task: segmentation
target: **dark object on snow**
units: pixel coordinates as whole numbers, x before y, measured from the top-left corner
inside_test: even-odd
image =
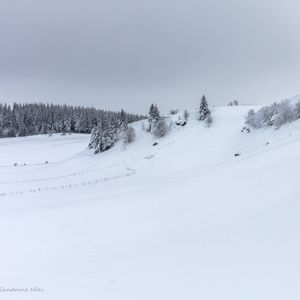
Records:
[[[265,145],[269,145],[271,143],[268,142],[267,141]]]
[[[240,153],[235,153],[234,156],[237,157],[241,155]]]
[[[243,127],[243,130],[242,128],[241,132],[245,132],[246,131],[248,133],[250,133],[250,129],[247,127]]]
[[[159,144],[156,142],[151,146],[155,146]]]
[[[14,166],[17,166],[17,163],[14,163]]]
[[[45,164],[48,164],[50,162],[46,161],[45,160]]]
[[[26,163],[22,164],[25,166],[26,166]]]
[[[180,122],[176,122],[174,123],[178,126],[185,126],[186,125],[186,121],[182,121]]]

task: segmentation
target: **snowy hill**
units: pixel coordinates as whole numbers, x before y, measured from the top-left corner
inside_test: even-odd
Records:
[[[136,141],[124,148],[121,142],[107,152],[97,155],[86,149],[89,137],[84,135],[44,136],[4,139],[0,140],[0,233],[2,241],[0,251],[0,287],[5,288],[17,288],[44,287],[42,292],[1,292],[1,299],[87,299],[137,299],[231,299],[299,299],[300,240],[299,242],[300,210],[299,166],[300,152],[300,120],[284,126],[277,130],[267,129],[252,130],[249,134],[241,132],[248,107],[216,107],[212,111],[214,123],[211,129],[196,121],[193,112],[187,125],[174,127],[169,135],[161,139],[154,138],[142,129],[142,120],[134,124],[137,136]]]

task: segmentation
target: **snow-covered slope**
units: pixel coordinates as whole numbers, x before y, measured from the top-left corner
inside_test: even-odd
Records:
[[[45,136],[6,139],[0,140],[0,234],[2,243],[0,249],[0,287],[5,288],[18,288],[43,287],[44,292],[0,292],[1,299],[156,299],[298,299],[300,295],[299,285],[300,277],[299,239],[300,215],[299,161],[300,157],[300,121],[295,122],[278,129],[260,129],[249,134],[241,132],[248,107],[226,107],[213,109],[214,124],[210,129],[198,122],[193,113],[187,126],[174,128],[168,136],[158,140],[142,130],[141,122],[134,124],[138,140],[124,149],[120,143],[109,151],[96,156],[86,149],[89,137],[80,135],[49,137]],[[235,158],[234,153],[242,154]]]

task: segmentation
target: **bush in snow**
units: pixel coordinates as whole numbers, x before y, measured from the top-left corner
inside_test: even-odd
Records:
[[[269,127],[273,127],[276,129],[280,128],[284,124],[288,123],[300,118],[300,101],[294,105],[290,105],[292,104],[286,100],[279,103],[275,103],[269,106],[266,106],[260,109],[256,113],[253,109],[249,110],[245,120],[245,124],[253,128]]]
[[[160,119],[156,124],[155,129],[154,127],[153,132],[154,136],[159,137],[163,137],[168,133],[169,129],[169,128],[165,120],[164,119]]]
[[[135,131],[133,127],[130,126],[124,131],[123,136],[123,141],[125,145],[134,142],[134,141],[136,137]]]
[[[171,109],[170,112],[171,115],[174,115],[178,113],[178,109]]]
[[[226,105],[229,106],[238,106],[239,104],[237,100],[235,100],[230,102]]]
[[[145,122],[141,122],[141,128],[144,132],[145,131],[149,132],[150,131],[148,121],[146,125]]]
[[[253,128],[257,128],[256,121],[256,114],[254,110],[252,109],[251,108],[248,112],[246,117],[245,118],[245,124]]]
[[[294,119],[300,119],[300,101],[299,101],[295,104],[294,113]]]
[[[206,127],[209,127],[207,128],[211,127],[212,123],[213,123],[213,119],[211,115],[212,114],[208,114],[205,120],[205,123]]]
[[[189,112],[186,110],[185,109],[183,116],[185,121],[187,121],[189,117]]]
[[[274,117],[273,120],[273,124],[275,127],[277,129],[281,127],[281,125],[288,123],[293,121],[293,118],[294,114],[293,109],[290,105],[289,101],[284,101],[280,103],[277,108],[277,113]]]

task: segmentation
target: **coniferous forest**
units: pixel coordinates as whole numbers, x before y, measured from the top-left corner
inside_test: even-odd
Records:
[[[53,133],[91,133],[92,129],[96,127],[101,123],[106,122],[117,125],[119,122],[118,120],[125,115],[129,123],[145,118],[144,116],[135,114],[127,113],[122,110],[120,111],[108,111],[100,109],[75,106],[62,105],[38,103],[28,103],[22,104],[14,103],[13,105],[5,104],[0,104],[0,137],[7,137],[24,136]]]

